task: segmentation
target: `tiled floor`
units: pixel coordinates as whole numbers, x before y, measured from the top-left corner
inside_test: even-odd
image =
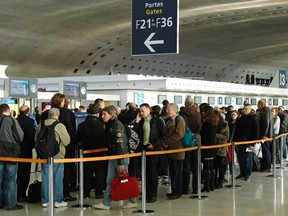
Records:
[[[181,216],[196,215],[231,216],[273,216],[271,215],[283,216],[288,214],[288,170],[281,170],[277,169],[276,173],[280,178],[267,177],[268,173],[254,172],[251,177],[251,181],[237,180],[235,184],[243,186],[237,190],[224,188],[208,193],[201,193],[209,198],[205,200],[190,199],[191,194],[187,195],[183,195],[180,199],[171,201],[167,200],[165,194],[170,191],[168,186],[160,185],[158,195],[157,202],[146,205],[146,209],[155,211],[153,215],[166,216],[170,215]],[[69,202],[68,207],[58,209],[54,209],[54,215],[65,216],[74,216],[97,215],[102,216],[125,215],[135,215],[134,210],[123,210],[120,208],[121,202],[113,202],[110,210],[98,210],[94,209],[80,210],[73,209],[70,205],[78,203],[76,202]],[[49,215],[48,209],[41,208],[41,204],[24,204],[24,210],[10,211],[0,210],[0,216],[6,216],[10,215],[17,216],[24,216],[22,215],[36,216]],[[91,199],[84,199],[84,203],[89,204],[93,204],[102,200]],[[138,209],[141,209],[141,201],[138,201]],[[230,177],[227,185],[231,183]],[[72,195],[78,196],[77,193]]]

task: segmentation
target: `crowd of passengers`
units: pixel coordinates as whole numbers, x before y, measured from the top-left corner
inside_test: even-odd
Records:
[[[145,102],[138,107],[135,102],[126,103],[126,109],[112,106],[105,106],[104,99],[98,99],[87,107],[81,106],[73,111],[69,109],[69,101],[62,93],[56,93],[51,100],[50,107],[46,106],[41,112],[35,108],[33,117],[28,106],[22,105],[19,109],[19,115],[12,120],[17,123],[19,132],[23,137],[19,142],[21,146],[21,158],[32,158],[32,150],[35,146],[35,141],[41,129],[41,121],[46,125],[52,125],[54,121],[59,121],[55,128],[55,134],[60,146],[60,152],[53,158],[73,158],[78,157],[75,153],[77,149],[91,150],[95,149],[108,148],[108,151],[87,154],[83,157],[96,157],[125,154],[129,154],[128,141],[125,125],[129,125],[137,133],[140,140],[140,144],[137,150],[156,151],[178,149],[183,148],[181,138],[185,135],[186,125],[190,128],[196,138],[196,144],[200,146],[210,146],[232,142],[256,140],[275,137],[276,135],[286,133],[288,129],[288,116],[283,106],[270,109],[262,99],[257,102],[257,110],[252,109],[251,105],[244,102],[242,109],[234,110],[232,105],[220,108],[211,106],[206,103],[196,104],[191,97],[186,98],[184,106],[179,108],[177,104],[164,100],[162,108],[158,105],[151,106]],[[171,183],[171,193],[166,194],[168,200],[179,199],[184,194],[197,194],[198,164],[197,151],[187,151],[163,155],[149,155],[146,159],[146,203],[156,202],[159,179],[166,184],[170,177]],[[130,176],[135,176],[141,181],[141,159],[136,157],[104,161],[84,162],[84,198],[92,197],[103,200],[92,207],[105,210],[110,209],[111,201],[110,193],[112,180],[122,171],[127,170]],[[0,162],[0,207],[9,210],[23,209],[17,202],[27,202],[27,190],[30,180],[31,163],[20,163]],[[202,174],[202,192],[208,192],[223,188],[223,183],[227,182],[225,175],[231,163],[232,153],[230,147],[221,147],[201,150]],[[54,165],[54,208],[67,207],[67,202],[77,200],[69,194],[76,190],[76,168],[74,163],[60,163]],[[255,153],[255,143],[236,146],[236,153],[240,171],[236,178],[250,181]],[[262,157],[260,161],[260,172],[271,172],[272,148],[272,141],[262,141],[261,146]],[[48,179],[48,169],[47,164],[41,164],[42,183],[41,188],[41,200],[43,209],[49,206]],[[282,157],[287,160],[287,150],[286,135],[276,142],[276,160],[278,164]],[[0,119],[11,115],[11,110],[7,104],[0,104]],[[87,112],[87,119],[76,127],[75,112]],[[136,208],[138,196],[124,203],[121,208]],[[7,135],[1,126],[0,131],[0,140]]]

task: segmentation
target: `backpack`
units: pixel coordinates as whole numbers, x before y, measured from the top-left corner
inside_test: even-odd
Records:
[[[183,118],[185,122],[185,126],[186,125],[184,137],[181,138],[181,142],[183,147],[187,148],[190,147],[194,147],[196,144],[196,138],[194,134],[193,134],[191,130],[187,125],[186,120],[187,122],[185,115]],[[176,122],[176,126],[177,128],[178,119],[179,115],[178,115],[175,120]]]
[[[35,180],[33,184],[32,182],[29,186],[28,190],[28,194],[27,199],[28,203],[37,203],[41,201],[41,182],[37,180]]]
[[[127,137],[128,143],[128,147],[129,153],[133,153],[136,152],[137,149],[139,145],[140,141],[140,140],[137,133],[132,129],[134,127],[130,125],[126,125],[126,124],[124,125]]]
[[[43,123],[45,122],[43,120],[41,124],[41,129],[37,139],[36,142],[36,147],[35,147],[37,154],[40,159],[46,159],[55,156],[59,151],[59,144],[57,140],[56,139],[54,127],[60,122],[56,121],[51,124],[52,125],[47,126]]]

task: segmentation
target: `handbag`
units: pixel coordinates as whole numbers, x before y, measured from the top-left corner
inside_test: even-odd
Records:
[[[17,157],[19,156],[21,147],[20,147],[19,143],[12,143],[4,141],[0,141],[0,157]]]
[[[115,201],[124,200],[130,199],[136,197],[140,195],[140,193],[138,185],[137,180],[135,177],[129,176],[126,170],[122,171],[124,172],[119,172],[117,177],[114,179],[113,180],[111,184],[111,199]]]
[[[185,116],[181,117],[184,119],[185,123],[185,132],[184,137],[181,138],[181,143],[184,148],[194,147],[196,144],[196,138],[194,134],[193,134],[191,130],[187,125],[187,120]],[[178,118],[180,116],[177,116],[175,121],[176,121],[175,127],[176,126],[177,128]]]

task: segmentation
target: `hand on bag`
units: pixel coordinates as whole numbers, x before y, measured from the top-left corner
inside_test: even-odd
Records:
[[[123,172],[125,169],[124,170],[124,165],[119,165],[119,172]]]

